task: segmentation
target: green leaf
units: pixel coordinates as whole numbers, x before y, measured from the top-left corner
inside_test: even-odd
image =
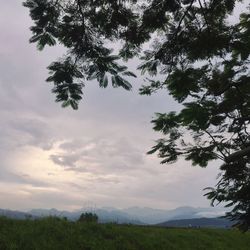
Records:
[[[121,74],[123,75],[130,76],[136,78],[138,77],[134,74],[135,73],[128,71],[126,71]]]
[[[108,85],[108,78],[106,74],[102,79],[102,80],[100,84],[101,87],[106,88]]]

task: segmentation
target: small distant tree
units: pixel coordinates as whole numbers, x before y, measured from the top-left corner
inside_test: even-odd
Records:
[[[98,221],[98,216],[96,214],[92,213],[91,213],[85,212],[87,213],[82,213],[79,218],[78,221],[78,222],[93,223],[97,223]]]

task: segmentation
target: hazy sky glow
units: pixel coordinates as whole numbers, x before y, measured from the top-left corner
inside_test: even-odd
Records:
[[[133,80],[134,89],[131,93],[120,89],[99,89],[96,82],[89,82],[84,90],[85,97],[77,112],[70,109],[62,109],[59,104],[55,103],[50,84],[44,82],[47,76],[46,66],[62,54],[63,48],[50,48],[38,53],[35,46],[28,43],[31,22],[27,10],[21,5],[21,1],[13,0],[0,0],[1,7],[0,24],[0,143],[0,207],[24,210],[31,208],[54,208],[73,210],[90,203],[100,206],[126,207],[133,206],[144,206],[156,208],[172,208],[185,205],[196,206],[208,206],[209,202],[203,196],[203,188],[214,185],[217,172],[216,163],[211,163],[207,169],[191,167],[189,162],[181,161],[173,165],[160,165],[156,156],[145,155],[160,135],[152,131],[150,121],[153,116],[154,112],[167,112],[177,109],[177,104],[165,93],[160,93],[151,97],[138,96],[137,88],[144,81],[140,78]]]

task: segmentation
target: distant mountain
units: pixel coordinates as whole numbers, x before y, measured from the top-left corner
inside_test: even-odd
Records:
[[[82,209],[72,212],[65,211],[61,211],[54,209],[34,209],[30,211],[31,214],[35,216],[41,217],[54,216],[61,217],[65,217],[69,219],[74,221],[78,219],[82,213],[87,212],[91,212],[96,213],[98,217],[100,222],[103,223],[111,222],[122,223],[141,224],[145,224],[135,218],[133,218],[120,210],[113,208],[109,208],[107,209],[103,208],[99,209],[87,208],[82,208]]]
[[[66,217],[70,219],[75,219],[74,214],[74,213],[66,211],[60,211],[56,209],[52,208],[54,209],[33,209],[29,211],[29,213],[35,216],[40,217],[56,216],[57,217]]]
[[[196,208],[185,206],[187,207],[181,207],[171,210],[164,210],[148,208],[132,207],[127,209],[123,209],[122,211],[136,218],[145,223],[150,224],[155,224],[160,223],[163,221],[173,220],[184,219],[197,218],[206,217],[210,217],[212,218],[221,216],[225,214],[225,210],[221,208],[216,208],[212,207],[206,208]]]
[[[169,210],[154,209],[145,207],[144,208],[138,207],[132,207],[124,209],[118,209],[110,207],[105,207],[101,208],[83,208],[76,211],[68,212],[70,211],[62,211],[55,209],[33,209],[27,213],[20,212],[16,211],[4,210],[0,210],[0,214],[8,217],[20,219],[24,219],[29,216],[38,217],[45,217],[50,216],[65,217],[73,221],[77,220],[80,217],[81,213],[88,212],[92,212],[97,214],[99,218],[99,221],[104,223],[107,222],[125,223],[138,224],[152,224],[152,225],[164,222],[164,221],[197,218],[209,217],[213,218],[218,217],[225,214],[224,209],[211,207],[207,208],[180,207],[175,209]]]
[[[117,209],[109,210],[108,211],[104,209],[96,209],[94,212],[96,213],[102,222],[112,222],[123,223],[140,224],[144,224],[143,222],[134,217],[127,214],[122,211]]]
[[[132,207],[124,209],[118,209],[110,207],[105,207],[101,208],[83,208],[79,210],[72,212],[63,211],[59,211],[55,209],[45,210],[47,209],[41,209],[31,210],[30,213],[37,216],[53,216],[66,217],[71,220],[75,220],[79,218],[80,214],[84,212],[93,212],[97,214],[101,222],[113,222],[122,223],[145,224],[155,224],[170,220],[188,219],[193,218],[212,217],[217,217],[221,216],[225,214],[225,210],[220,208],[215,208],[211,207],[207,208],[180,207],[172,210],[167,210],[155,209],[144,207],[145,208],[137,207]]]
[[[157,224],[158,226],[169,227],[186,227],[205,228],[230,228],[235,223],[231,221],[223,218],[193,218],[193,219],[173,220],[172,220]]]
[[[31,214],[23,212],[10,210],[0,209],[0,216],[2,216],[14,219],[23,219],[32,218],[33,216]]]

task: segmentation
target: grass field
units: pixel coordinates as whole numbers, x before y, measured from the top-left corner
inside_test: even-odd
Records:
[[[90,224],[70,222],[54,218],[49,218],[35,221],[29,220],[22,221],[0,218],[0,250],[14,249],[27,250],[60,250],[64,249],[71,250],[84,250],[105,249],[110,250],[114,249],[119,250],[155,250],[159,249],[166,250],[170,249],[191,250],[201,249],[208,250],[214,249],[233,250],[250,250],[250,233],[242,233],[236,230],[195,229],[173,229],[148,226],[121,225],[111,224]]]

